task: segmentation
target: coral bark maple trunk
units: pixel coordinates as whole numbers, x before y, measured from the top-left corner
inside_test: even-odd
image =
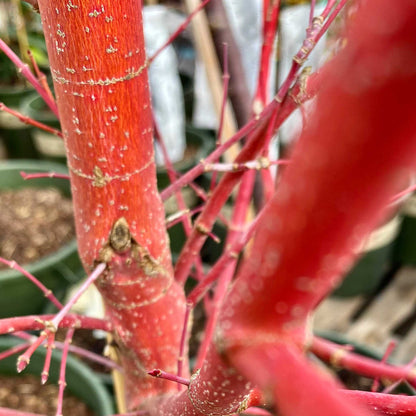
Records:
[[[106,262],[106,273],[97,283],[105,302],[107,317],[112,323],[126,377],[128,408],[137,408],[145,399],[177,388],[174,384],[146,376],[146,371],[157,366],[173,373],[176,368],[185,302],[182,288],[174,283],[168,242],[166,236],[163,206],[157,192],[153,145],[151,109],[142,27],[141,0],[127,0],[120,2],[105,0],[99,2],[75,0],[40,0],[39,5],[44,28],[70,172],[79,250],[85,269],[90,272],[97,262]]]
[[[327,66],[323,85],[317,96],[316,111],[312,114],[293,152],[291,161],[259,225],[250,255],[245,256],[236,281],[223,308],[216,340],[220,349],[242,373],[266,391],[274,391],[276,401],[285,415],[315,414],[332,415],[334,406],[342,406],[343,398],[327,391],[309,369],[302,354],[310,339],[309,317],[320,301],[327,296],[352,264],[364,239],[391,211],[392,196],[406,185],[410,173],[416,170],[416,120],[414,116],[416,101],[416,52],[415,35],[416,3],[411,0],[405,0],[394,4],[387,0],[368,0],[360,6],[351,22],[345,49]],[[296,387],[297,380],[308,380],[307,394],[299,393]],[[348,411],[340,407],[337,414],[352,414]],[[312,403],[320,405],[312,410]]]

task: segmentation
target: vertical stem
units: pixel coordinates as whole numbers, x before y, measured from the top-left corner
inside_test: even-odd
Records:
[[[173,282],[171,261],[165,226],[164,209],[157,190],[153,143],[151,108],[141,14],[142,2],[138,0],[114,1],[104,0],[99,3],[77,0],[39,1],[66,150],[70,173],[79,252],[87,273],[98,263],[106,263],[106,270],[96,283],[103,297],[107,316],[114,328],[114,338],[118,346],[126,380],[128,410],[137,407],[147,398],[175,389],[174,385],[164,381],[150,379],[145,369],[159,367],[169,372],[175,372],[180,342],[182,317],[185,311],[185,297],[182,288]]]

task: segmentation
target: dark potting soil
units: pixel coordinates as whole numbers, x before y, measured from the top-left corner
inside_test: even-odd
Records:
[[[51,384],[42,385],[39,377],[31,375],[15,376],[6,376],[0,375],[0,407],[4,407],[27,412],[36,413],[42,415],[54,416],[56,412],[58,392],[58,386]],[[64,392],[63,409],[63,415],[74,416],[93,416],[94,414],[85,404],[75,397],[70,395],[68,392]]]
[[[18,190],[4,191],[0,192],[0,256],[9,260],[13,260],[22,265],[35,261],[53,252],[75,237],[75,230],[71,200],[62,196],[58,190],[53,188],[23,188]],[[6,268],[7,266],[0,264],[0,268]]]

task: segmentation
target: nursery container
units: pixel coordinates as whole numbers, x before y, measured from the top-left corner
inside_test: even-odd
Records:
[[[84,275],[77,251],[77,244],[75,238],[60,248],[54,253],[46,256],[30,264],[23,265],[25,269],[36,277],[48,288],[58,295],[63,293],[70,284],[76,282]],[[0,273],[0,318],[40,313],[47,302],[42,292],[31,282],[19,272],[11,269],[2,269]],[[0,190],[18,189],[24,187],[53,187],[58,189],[66,196],[70,197],[70,188],[69,181],[64,179],[46,178],[23,180],[19,171],[32,172],[52,172],[67,173],[65,166],[49,162],[41,161],[17,160],[15,161],[5,161],[0,163]]]
[[[407,265],[416,266],[416,196],[414,193],[404,204],[401,211],[403,218],[402,224],[400,230],[394,250],[394,260],[401,265]]]
[[[32,135],[36,149],[41,158],[62,163],[65,163],[66,157],[64,142],[61,138],[53,134],[38,128],[32,128]],[[27,97],[22,104],[22,112],[26,115],[35,120],[58,130],[60,129],[60,123],[56,116],[52,112],[39,95],[34,94]]]
[[[339,286],[333,293],[333,295],[343,297],[374,293],[379,286],[392,261],[392,257],[394,245],[399,229],[401,221],[400,216],[396,216],[378,229],[371,233],[361,252],[361,257]]]
[[[204,158],[212,151],[214,144],[214,139],[206,130],[198,129],[191,126],[187,126],[186,131],[187,146],[184,159],[174,164],[174,169],[181,174],[185,173],[197,164],[200,160]],[[178,223],[168,229],[171,249],[172,253],[179,253],[186,239],[182,223]],[[169,177],[165,167],[161,166],[157,168],[157,176],[158,186],[160,190],[165,189],[170,183]],[[198,202],[198,198],[193,190],[189,187],[185,187],[182,192],[187,207],[192,208],[196,206]],[[174,196],[165,202],[165,211],[167,216],[175,214],[178,210]],[[195,181],[201,186],[207,189],[209,183],[209,179],[208,175],[202,175]]]
[[[186,125],[186,142],[187,146],[185,152],[184,158],[180,161],[174,163],[174,167],[175,171],[181,174],[185,173],[197,164],[202,159],[208,156],[213,149],[215,144],[214,137],[210,130],[197,128],[191,125]],[[170,183],[169,177],[166,168],[162,165],[157,167],[157,174],[158,188],[162,190],[167,187]],[[201,175],[196,181],[202,185],[207,184],[207,176]]]
[[[114,412],[112,399],[99,377],[87,366],[77,359],[69,354],[67,358],[66,371],[66,388],[72,395],[77,397],[87,405],[98,416],[104,416],[113,414]],[[46,348],[39,347],[32,356],[29,365],[21,374],[32,374],[40,377],[44,365]],[[59,351],[55,350],[52,355],[51,364],[48,383],[58,384],[61,355]],[[0,361],[0,374],[17,376],[16,371],[16,363],[17,355],[14,355]],[[0,336],[0,351],[6,350],[18,344],[17,340],[7,336]]]
[[[38,158],[38,153],[34,145],[31,133],[31,127],[24,123],[14,116],[4,111],[0,111],[0,138],[4,143],[7,153],[8,158]],[[22,85],[8,86],[0,85],[0,101],[10,108],[23,113],[21,106],[25,99],[33,93],[33,88]]]

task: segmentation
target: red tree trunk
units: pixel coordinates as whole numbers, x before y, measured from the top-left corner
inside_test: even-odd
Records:
[[[407,185],[410,174],[416,167],[416,120],[414,116],[416,101],[416,50],[415,35],[416,3],[410,0],[393,3],[388,0],[366,0],[352,19],[346,46],[325,70],[325,82],[317,95],[316,110],[311,116],[294,150],[290,164],[284,174],[258,228],[250,255],[245,256],[240,272],[223,308],[217,339],[218,344],[240,371],[267,391],[273,391],[285,415],[315,414],[332,415],[334,406],[341,406],[345,399],[322,387],[322,383],[310,377],[311,373],[301,353],[307,348],[310,335],[309,318],[320,301],[329,294],[351,266],[364,239],[391,211],[390,203],[393,195]],[[305,378],[308,382],[307,392],[299,393],[297,387]],[[322,405],[312,410],[313,403]],[[285,375],[292,378],[280,379]]]
[[[329,67],[325,86],[320,94],[312,122],[306,129],[293,155],[293,159],[261,223],[251,251],[244,260],[237,280],[223,308],[218,333],[201,371],[192,378],[188,391],[170,395],[163,403],[152,401],[151,415],[223,415],[242,411],[250,401],[251,380],[273,394],[285,415],[316,414],[332,415],[338,409],[342,415],[366,414],[343,402],[335,387],[324,386],[301,354],[307,343],[307,320],[311,312],[351,263],[357,243],[380,220],[401,173],[414,165],[416,123],[413,116],[416,92],[414,26],[416,7],[413,1],[368,0],[357,18],[346,49]],[[40,4],[70,168],[80,252],[87,271],[100,261],[107,264],[106,274],[98,282],[119,347],[126,376],[129,409],[137,408],[146,400],[177,388],[172,384],[145,377],[145,371],[157,366],[168,372],[175,371],[185,302],[182,288],[174,283],[164,223],[163,207],[157,193],[151,129],[150,105],[142,29],[140,0],[103,1],[98,5],[79,0],[40,0]],[[297,395],[305,377],[311,382],[300,401]]]
[[[165,229],[164,210],[157,191],[152,134],[151,108],[142,27],[141,0],[114,1],[40,0],[39,4],[45,33],[70,172],[80,256],[88,272],[99,262],[107,263],[106,274],[97,282],[105,303],[107,316],[113,324],[125,371],[129,408],[137,407],[144,398],[172,389],[176,389],[176,385],[146,376],[145,370],[159,367],[172,372],[176,370],[176,366],[185,301],[182,289],[173,282],[170,253]]]

